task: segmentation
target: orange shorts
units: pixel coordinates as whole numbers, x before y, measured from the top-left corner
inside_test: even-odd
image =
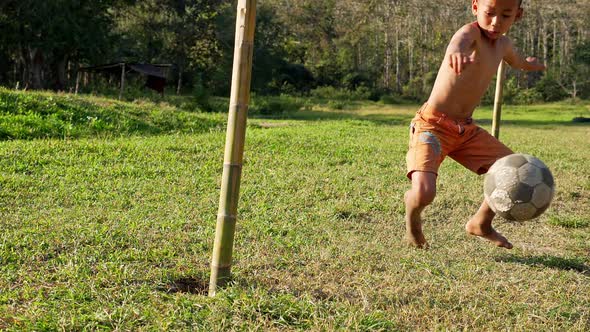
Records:
[[[407,177],[411,179],[411,174],[416,171],[429,172],[437,174],[440,165],[447,155],[468,169],[478,174],[485,174],[493,163],[500,158],[513,153],[510,149],[483,129],[476,125],[471,118],[459,121],[450,119],[443,113],[435,110],[426,103],[421,108],[411,122],[410,131],[409,149],[406,156],[407,166]]]

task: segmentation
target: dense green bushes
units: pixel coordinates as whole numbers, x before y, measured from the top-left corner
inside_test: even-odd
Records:
[[[328,100],[340,101],[363,100],[368,100],[372,92],[367,88],[363,86],[357,88],[356,90],[340,89],[330,86],[323,86],[315,89],[310,92],[310,96],[314,98]]]
[[[286,95],[270,97],[258,97],[254,95],[249,106],[249,115],[254,116],[273,116],[284,115],[298,111],[306,106],[306,102],[301,98],[288,96]]]

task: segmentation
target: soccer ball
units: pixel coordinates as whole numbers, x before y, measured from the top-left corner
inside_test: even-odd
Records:
[[[496,161],[486,174],[484,184],[484,194],[486,202],[496,214],[508,220],[521,221],[529,220],[537,217],[548,208],[554,195],[555,186],[552,174],[545,164],[537,158],[527,154],[511,154]]]

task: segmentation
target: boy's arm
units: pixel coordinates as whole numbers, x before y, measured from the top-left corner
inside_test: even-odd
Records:
[[[513,45],[512,41],[508,40],[506,53],[504,59],[511,67],[522,70],[527,71],[540,71],[546,69],[545,65],[535,57],[527,57],[525,58],[518,53]]]
[[[479,35],[479,31],[471,24],[464,26],[455,33],[450,42],[447,48],[446,56],[446,60],[450,66],[455,72],[458,75],[470,64],[474,61],[472,54],[473,52],[475,40]]]

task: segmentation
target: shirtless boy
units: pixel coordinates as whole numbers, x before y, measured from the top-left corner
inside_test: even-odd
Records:
[[[410,146],[407,155],[408,177],[411,181],[412,187],[405,195],[406,217],[406,238],[410,244],[425,249],[428,245],[422,230],[421,214],[425,207],[432,203],[436,194],[436,184],[438,168],[447,155],[477,174],[484,174],[497,159],[512,153],[510,149],[484,130],[474,124],[471,117],[498,68],[499,63],[504,59],[512,68],[529,71],[543,70],[546,68],[535,58],[529,57],[525,59],[517,53],[510,39],[504,35],[515,21],[521,18],[523,11],[521,6],[522,0],[472,0],[472,12],[477,17],[477,21],[464,26],[456,32],[449,44],[430,96],[410,124]],[[512,244],[491,226],[495,214],[484,200],[476,214],[464,225],[467,233],[487,239],[497,246],[512,249]]]

